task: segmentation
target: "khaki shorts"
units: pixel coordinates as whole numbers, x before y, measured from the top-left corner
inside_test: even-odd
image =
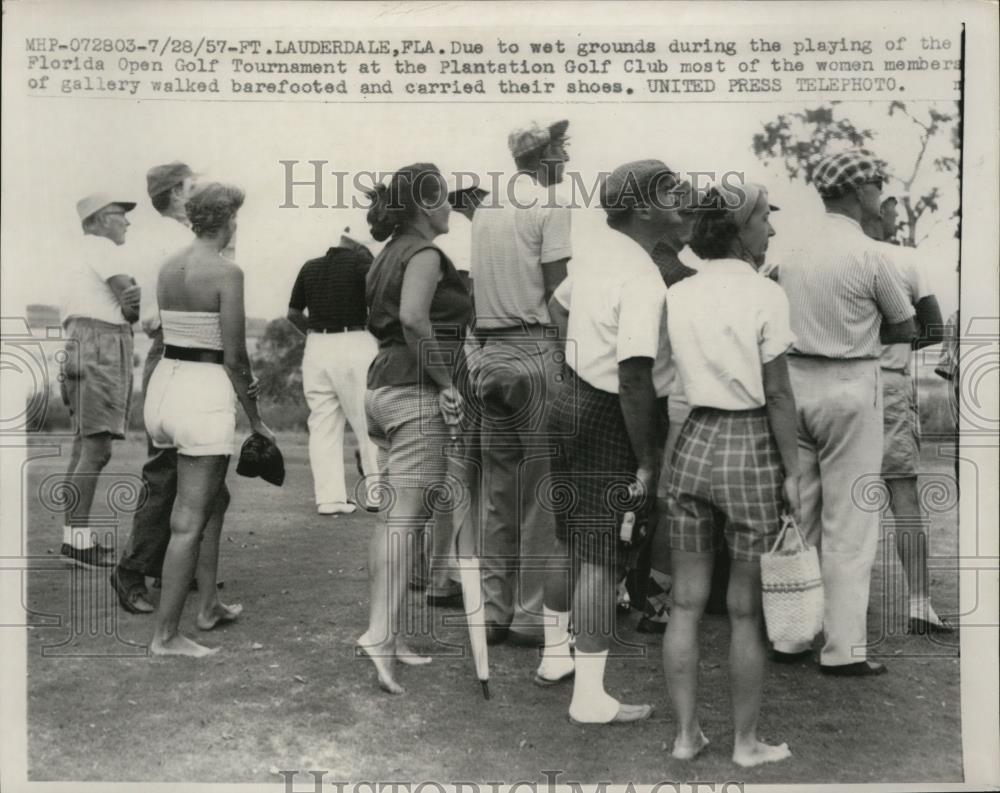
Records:
[[[66,359],[62,369],[61,395],[80,434],[84,436],[107,433],[118,439],[125,438],[133,386],[133,335],[129,324],[113,324],[94,319],[73,316],[64,323],[67,334]]]
[[[884,410],[884,435],[882,469],[882,478],[907,478],[917,476],[917,469],[920,453],[920,438],[919,415],[914,394],[914,383],[910,375],[890,370],[882,370]]]

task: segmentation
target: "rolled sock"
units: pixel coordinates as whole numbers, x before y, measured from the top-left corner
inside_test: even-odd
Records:
[[[577,649],[575,656],[576,672],[572,699],[568,713],[575,721],[589,723],[606,723],[611,721],[618,712],[619,702],[605,692],[603,684],[604,672],[608,655],[608,650],[595,653],[586,653]]]
[[[909,607],[910,617],[925,620],[930,623],[940,625],[941,621],[931,604],[930,599],[926,598],[911,598],[909,602]]]
[[[96,543],[96,539],[90,528],[70,527],[70,544],[74,549],[81,550],[85,550],[93,547]]]
[[[72,546],[73,542],[73,532],[72,527],[68,525],[63,525],[63,544]]]
[[[567,675],[575,668],[571,651],[569,628],[570,612],[558,612],[543,606],[543,612],[544,620],[543,625],[545,642],[542,660],[537,670],[537,674],[545,679],[556,680]]]

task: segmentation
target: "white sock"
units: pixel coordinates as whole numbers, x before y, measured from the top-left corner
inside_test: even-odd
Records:
[[[608,655],[608,650],[595,653],[586,653],[577,649],[575,656],[576,672],[572,699],[569,709],[570,716],[576,721],[588,723],[606,723],[611,721],[617,713],[620,703],[605,692],[603,684],[604,672]]]
[[[94,546],[96,542],[94,536],[89,527],[85,528],[68,526],[63,526],[63,542],[78,550],[85,550]]]
[[[910,597],[909,606],[910,618],[915,618],[925,620],[930,623],[938,625],[942,624],[940,618],[936,613],[930,601],[929,597],[919,598],[914,598]]]
[[[571,651],[569,629],[570,613],[551,610],[547,606],[543,606],[543,625],[545,642],[542,660],[537,670],[537,674],[545,679],[556,680],[568,675],[574,668],[574,663]]]

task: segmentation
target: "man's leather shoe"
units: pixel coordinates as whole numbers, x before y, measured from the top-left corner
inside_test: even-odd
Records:
[[[494,621],[486,621],[486,639],[488,645],[496,645],[504,643],[508,637],[509,633],[509,627],[501,625]]]
[[[886,674],[889,670],[883,665],[878,663],[867,661],[835,666],[825,665],[820,666],[821,672],[826,675],[844,677],[853,677],[876,676]]]
[[[773,662],[783,664],[796,664],[808,661],[812,659],[812,649],[794,653],[788,653],[772,650],[770,658]]]
[[[661,635],[665,633],[667,623],[665,621],[653,620],[644,615],[639,621],[636,626],[636,631],[645,634],[659,634]]]
[[[432,595],[428,594],[426,597],[426,602],[428,606],[438,608],[449,608],[462,609],[464,606],[464,600],[462,592],[459,592],[447,595]]]
[[[911,617],[909,621],[909,633],[917,635],[940,634],[951,634],[956,632],[956,627],[949,623],[946,619],[940,618],[940,623],[933,622],[919,617]]]
[[[143,614],[155,612],[155,608],[147,598],[148,594],[144,582],[144,576],[138,575],[138,580],[123,581],[118,567],[110,574],[110,581],[117,595],[119,602],[123,609],[132,614]],[[128,571],[126,571],[125,578],[131,578]]]

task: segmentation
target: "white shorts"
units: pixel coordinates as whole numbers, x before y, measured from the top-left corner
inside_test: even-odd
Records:
[[[145,397],[144,418],[146,428],[156,448],[176,448],[178,453],[191,456],[230,455],[234,453],[236,410],[236,396],[231,382],[222,364],[163,359],[157,365],[150,379]]]

